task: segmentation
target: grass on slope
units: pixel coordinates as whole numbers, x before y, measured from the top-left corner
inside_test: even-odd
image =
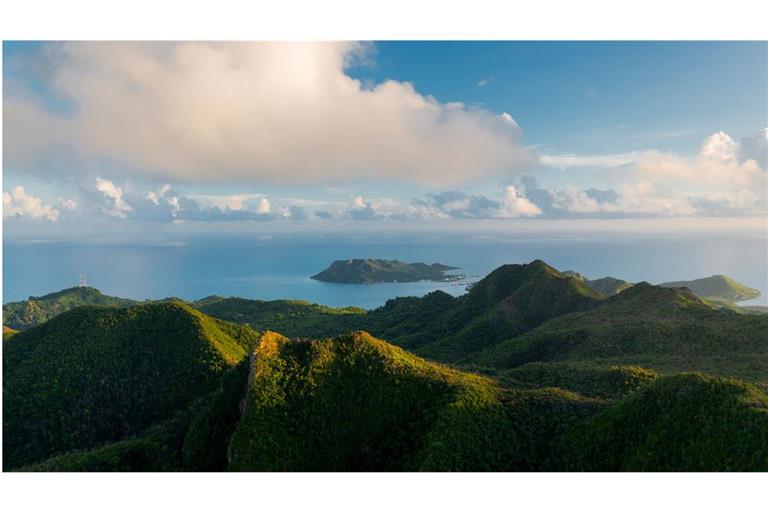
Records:
[[[546,457],[545,438],[594,410],[595,404],[576,395],[557,390],[529,391],[510,391],[500,388],[495,380],[453,370],[424,360],[361,332],[330,339],[288,339],[276,333],[264,334],[253,359],[244,415],[233,436],[231,469],[266,471],[447,470],[510,470],[532,468]]]
[[[225,372],[245,358],[257,339],[257,334],[249,328],[213,319],[180,302],[164,302],[119,309],[87,306],[62,314],[40,326],[18,334],[4,344],[3,369],[4,435],[4,466],[8,468],[35,462],[72,449],[87,449],[135,435],[187,406],[196,398],[214,389]]]
[[[599,414],[563,436],[559,441],[560,460],[552,463],[558,469],[585,471],[768,471],[768,397],[753,386],[737,381],[698,374],[681,374],[663,378]]]

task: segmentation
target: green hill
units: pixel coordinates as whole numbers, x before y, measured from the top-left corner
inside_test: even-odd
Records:
[[[598,361],[608,364],[635,364],[665,372],[699,370],[727,375],[768,380],[768,317],[761,315],[747,315],[719,308],[684,289],[670,289],[640,283],[606,300],[590,310],[557,317],[526,333],[503,342],[482,353],[467,357],[466,362],[500,368],[508,368],[535,361]]]
[[[3,344],[3,455],[6,468],[32,463],[69,450],[89,448],[131,437],[188,406],[196,398],[216,388],[225,373],[246,357],[258,337],[250,328],[213,319],[180,302],[166,302],[133,306],[124,309],[86,306],[62,314],[39,326],[20,333]]]
[[[557,443],[561,450],[561,460],[553,465],[558,469],[585,471],[768,471],[768,396],[749,384],[697,374],[682,374],[661,379],[596,416],[565,435]]]
[[[594,290],[599,292],[606,296],[611,296],[616,294],[633,285],[632,283],[609,276],[593,280],[587,278],[581,274],[573,271],[565,271],[563,274],[577,278]]]
[[[585,396],[606,399],[618,399],[638,390],[657,379],[659,375],[654,371],[636,366],[600,366],[587,362],[565,363],[537,362],[539,363],[529,363],[500,373],[500,379],[507,386],[532,389],[547,387],[557,387],[576,392]]]
[[[716,275],[704,278],[688,281],[665,282],[658,285],[662,287],[673,288],[687,288],[700,297],[717,302],[732,303],[758,298],[761,295],[759,291],[738,282],[727,276],[721,275]]]
[[[354,307],[334,308],[297,300],[286,300],[264,301],[234,297],[228,298],[213,296],[192,303],[192,305],[204,313],[220,319],[248,325],[258,331],[272,330],[284,333],[289,336],[330,336],[357,329],[363,325],[366,310]]]
[[[234,322],[245,323],[260,331],[273,330],[292,336],[332,336],[355,330],[364,330],[423,356],[440,361],[454,361],[537,326],[548,319],[566,313],[588,309],[599,302],[603,296],[578,280],[565,275],[538,260],[528,264],[501,266],[478,283],[466,294],[457,298],[439,290],[422,297],[406,297],[389,300],[384,306],[367,312],[358,308],[331,308],[301,301],[262,301],[234,298],[209,297],[193,304],[207,314]]]
[[[25,301],[13,302],[3,305],[3,324],[17,330],[24,330],[41,324],[57,315],[70,310],[79,306],[90,305],[121,307],[133,305],[136,301],[104,295],[97,289],[90,287],[75,287],[38,297],[31,297]]]
[[[365,328],[377,336],[387,339],[418,354],[435,360],[452,362],[533,328],[551,318],[567,313],[586,310],[598,304],[602,296],[577,279],[564,275],[540,260],[526,264],[503,265],[475,284],[467,294],[455,298],[441,292],[435,292],[419,299],[415,298],[395,299],[368,314]]]
[[[356,284],[368,284],[384,282],[444,281],[451,281],[460,279],[464,276],[446,274],[446,272],[457,268],[437,263],[429,265],[424,263],[407,263],[397,260],[369,259],[350,259],[348,260],[336,260],[326,269],[310,277],[320,281]]]
[[[554,390],[526,391],[503,390],[495,381],[428,362],[362,332],[323,340],[298,339],[290,340],[276,333],[264,334],[253,358],[243,416],[236,429],[231,446],[231,469],[258,471],[517,470],[534,469],[546,455],[545,440],[595,410],[595,404],[576,395]]]

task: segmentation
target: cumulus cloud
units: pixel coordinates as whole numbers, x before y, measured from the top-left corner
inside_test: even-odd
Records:
[[[346,212],[346,215],[350,218],[354,220],[370,221],[375,220],[381,220],[386,217],[380,213],[375,206],[370,203],[366,202],[362,196],[352,196],[351,205]]]
[[[288,220],[296,221],[307,220],[309,217],[309,215],[304,207],[296,205],[291,205],[281,208],[281,217]]]
[[[542,156],[542,161],[565,167],[593,166],[611,169],[604,175],[620,183],[617,189],[541,188],[533,177],[524,176],[521,180],[526,196],[550,216],[566,216],[573,214],[651,215],[751,215],[765,213],[768,193],[768,177],[764,155],[768,136],[768,130],[761,131],[738,142],[725,132],[716,132],[704,139],[696,155],[688,156],[651,150],[642,152],[598,157],[569,156],[560,160]]]
[[[492,199],[484,195],[473,195],[458,191],[452,191],[430,194],[424,198],[417,198],[412,200],[408,213],[411,218],[433,219],[482,219],[528,217],[536,216],[542,213],[541,209],[524,196],[511,184],[502,189],[499,200]]]
[[[514,186],[508,184],[503,191],[502,198],[497,216],[503,218],[530,217],[540,215],[543,211],[527,198],[520,195]]]
[[[29,97],[10,95],[5,99],[6,157],[15,162],[45,159],[52,149],[64,147],[86,161],[107,158],[175,182],[254,181],[280,183],[303,183],[374,179],[396,180],[443,185],[503,170],[508,173],[531,161],[531,155],[520,143],[520,129],[509,114],[497,115],[485,109],[469,108],[460,103],[443,103],[417,92],[412,84],[391,80],[369,87],[345,74],[350,62],[365,55],[367,45],[350,43],[85,43],[50,43],[34,65],[48,68],[54,93],[74,106],[67,116],[52,112]]]
[[[623,186],[620,190],[591,188],[585,190],[572,187],[561,189],[540,186],[533,176],[525,176],[520,180],[526,196],[549,217],[607,217],[689,215],[696,212],[686,198],[658,191],[650,182],[639,182]]]
[[[33,196],[27,194],[23,186],[15,186],[10,193],[6,192],[3,193],[3,217],[12,217],[27,218],[37,220],[47,220],[51,222],[57,222],[61,212],[50,205],[44,204],[41,198]]]
[[[768,126],[752,135],[741,139],[740,156],[742,161],[753,160],[764,170],[768,170]]]
[[[78,207],[78,203],[75,201],[71,199],[66,199],[60,198],[58,202],[61,207],[64,208],[68,210],[74,210]]]
[[[97,175],[96,180],[96,190],[102,194],[107,200],[107,205],[103,210],[109,215],[120,218],[125,218],[128,212],[132,211],[132,207],[124,200],[122,188],[115,185],[112,181],[104,179]]]

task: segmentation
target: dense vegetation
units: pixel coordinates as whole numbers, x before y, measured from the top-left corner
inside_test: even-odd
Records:
[[[89,448],[137,434],[189,405],[194,399],[215,388],[226,371],[245,358],[256,340],[256,333],[249,328],[212,319],[182,303],[166,302],[122,308],[82,307],[59,316],[40,326],[18,334],[4,343],[3,370],[3,406],[4,466],[9,468],[38,461],[57,453],[73,449]]]
[[[618,399],[638,390],[659,378],[658,372],[635,366],[600,366],[589,363],[542,363],[530,363],[502,372],[499,377],[507,386],[527,388],[557,387],[574,391],[587,396],[606,399]]]
[[[466,362],[499,368],[509,368],[533,361],[589,361],[607,364],[638,364],[653,368],[660,362],[659,371],[704,370],[725,375],[734,375],[732,365],[744,364],[750,375],[738,374],[768,381],[768,315],[746,315],[716,307],[684,289],[670,289],[639,283],[589,310],[557,317],[528,332],[500,343],[479,354],[468,357]],[[698,366],[710,364],[716,360],[724,361],[719,365],[724,371],[718,373],[717,368]],[[669,369],[670,362],[677,362],[680,366]]]
[[[753,386],[736,381],[711,377],[700,374],[682,374],[662,379],[622,401],[576,428],[557,441],[561,452],[555,466],[557,469],[593,471],[768,471],[768,397]]]
[[[391,341],[419,355],[441,361],[453,362],[535,327],[549,319],[570,312],[587,310],[599,302],[602,296],[576,279],[563,274],[541,261],[537,260],[529,264],[503,265],[473,286],[467,294],[455,298],[441,292],[435,292],[419,299],[411,298],[390,300],[384,306],[369,313],[365,329],[377,336]]]
[[[559,272],[539,260],[526,265],[503,265],[458,298],[438,291],[421,298],[397,298],[378,309],[332,308],[300,301],[261,301],[213,296],[190,304],[174,300],[119,307],[81,306],[19,333],[3,329],[4,468],[35,471],[418,470],[529,470],[767,470],[768,317],[699,298],[688,290],[638,283],[606,298],[578,276]],[[73,300],[70,289],[51,302],[55,307]],[[104,296],[83,290],[87,301],[101,301]],[[740,380],[679,372],[695,370]]]
[[[448,270],[453,270],[457,268],[437,263],[429,265],[424,263],[407,263],[397,260],[369,259],[351,259],[347,260],[336,260],[326,269],[310,277],[322,281],[341,283],[368,284],[386,282],[442,281],[452,281],[464,277],[459,275],[445,274]]]
[[[25,301],[13,302],[3,305],[3,325],[16,330],[24,330],[43,323],[55,316],[79,306],[88,305],[94,305],[123,307],[133,305],[135,301],[105,295],[95,288],[89,287],[74,287],[39,297],[30,297]]]
[[[262,301],[235,297],[229,298],[212,296],[193,303],[194,307],[211,316],[233,322],[249,325],[257,331],[274,330],[292,337],[307,336],[330,336],[353,330],[363,326],[366,310],[356,307],[336,308],[295,300]]]
[[[288,339],[273,332],[264,335],[254,358],[244,415],[235,432],[232,444],[232,470],[348,471],[369,470],[515,470],[536,469],[546,455],[545,440],[594,410],[595,404],[576,395],[554,390],[526,391],[504,390],[493,380],[457,371],[426,361],[361,332],[324,340]]]

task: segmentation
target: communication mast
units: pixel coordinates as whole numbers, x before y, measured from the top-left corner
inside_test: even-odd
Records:
[[[79,277],[79,287],[82,288],[87,287],[86,275],[85,273],[81,273]]]

